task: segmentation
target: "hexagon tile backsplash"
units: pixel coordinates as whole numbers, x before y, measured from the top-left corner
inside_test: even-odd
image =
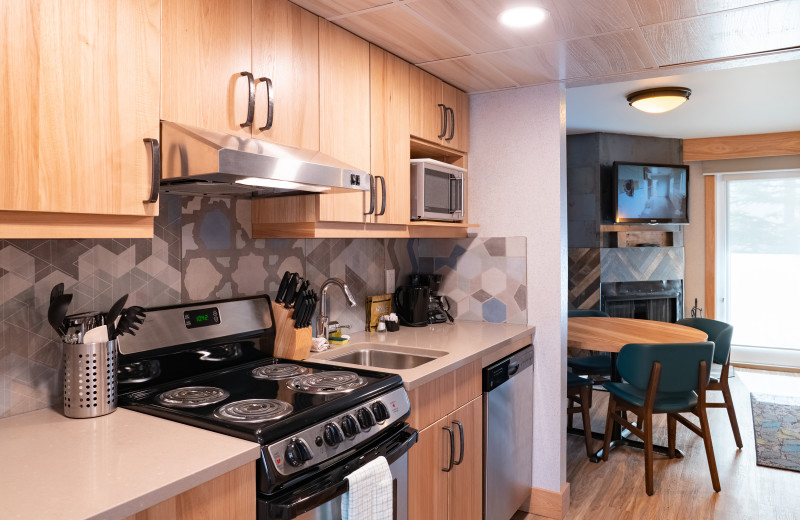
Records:
[[[66,290],[75,296],[69,312],[107,309],[121,294],[130,293],[128,304],[151,306],[262,294],[275,295],[283,271],[297,271],[317,288],[329,277],[341,277],[350,287],[359,306],[348,308],[340,291],[331,290],[331,317],[355,331],[364,330],[364,297],[385,292],[385,269],[395,269],[397,286],[405,284],[411,272],[436,272],[444,275],[440,292],[451,300],[453,315],[460,320],[526,323],[526,246],[525,237],[452,239],[257,239],[251,238],[251,203],[246,200],[162,196],[152,239],[54,240],[0,240],[0,418],[55,405],[61,400],[61,345],[46,319],[50,290],[56,283],[64,282]]]

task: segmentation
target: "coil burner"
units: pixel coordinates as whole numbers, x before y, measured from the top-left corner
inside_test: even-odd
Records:
[[[258,379],[277,380],[286,379],[302,375],[307,373],[309,369],[296,364],[282,363],[271,364],[258,367],[252,370],[251,374],[254,378]]]
[[[288,384],[291,389],[300,392],[319,394],[327,394],[344,393],[352,391],[366,384],[366,380],[354,372],[344,371],[329,371],[304,375],[290,380]]]
[[[293,407],[286,402],[274,399],[248,399],[225,404],[215,410],[214,415],[218,418],[225,420],[237,422],[261,422],[279,419],[284,417],[292,413]]]
[[[156,399],[162,405],[175,408],[195,408],[218,403],[226,399],[231,394],[227,391],[216,387],[204,386],[191,386],[173,389],[165,392],[158,395]]]

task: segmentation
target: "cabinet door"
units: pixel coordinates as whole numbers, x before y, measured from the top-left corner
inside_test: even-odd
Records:
[[[110,215],[156,215],[158,205],[142,203],[149,195],[151,185],[150,158],[142,138],[158,138],[158,115],[160,4],[159,0],[144,0],[63,2],[59,0],[15,0],[0,3],[0,54],[3,64],[0,68],[0,82],[4,90],[0,100],[0,124],[3,128],[3,138],[0,142],[0,210],[34,211]]]
[[[253,0],[252,36],[252,69],[257,81],[255,118],[252,131],[254,137],[309,150],[319,150],[319,89],[318,20],[317,16],[285,0]],[[267,125],[268,111],[268,93],[274,98],[271,129],[260,130]],[[258,80],[267,77],[271,82],[271,93],[268,88],[268,82]]]
[[[320,76],[320,151],[363,171],[370,172],[370,111],[369,44],[364,40],[320,18],[319,22]],[[319,216],[322,221],[365,222],[369,219],[363,214],[368,207],[369,194],[362,192],[320,195]]]
[[[442,103],[442,82],[432,75],[416,67],[412,67],[410,73],[410,131],[413,136],[433,142],[441,142],[439,135],[443,134],[444,122],[444,113],[438,105]]]
[[[410,176],[409,161],[410,157],[409,96],[409,75],[411,66],[403,60],[371,44],[370,49],[370,99],[371,121],[371,173],[385,178],[386,198],[384,215],[376,215],[382,208],[380,184],[378,190],[375,222],[390,224],[408,224],[410,217]]]
[[[420,431],[417,444],[410,449],[409,454],[408,502],[409,520],[446,520],[448,516],[448,477],[452,472],[444,472],[442,468],[447,468],[450,458],[450,442],[448,432],[442,428],[447,427],[453,428],[449,423],[449,417],[445,418]]]
[[[482,416],[482,397],[478,397],[449,415],[449,427],[453,428],[456,434],[456,461],[460,453],[459,438],[460,431],[457,422],[463,427],[464,447],[462,462],[454,468],[450,475],[449,487],[450,505],[450,519],[455,520],[480,520],[482,516],[483,439]]]
[[[448,114],[448,123],[447,133],[442,140],[443,145],[462,151],[468,152],[469,144],[469,96],[465,93],[447,84],[443,84],[443,103],[452,110],[452,114]]]
[[[248,116],[248,79],[239,73],[251,70],[251,0],[163,0],[162,75],[162,119],[232,134],[250,136],[251,127],[242,127]]]

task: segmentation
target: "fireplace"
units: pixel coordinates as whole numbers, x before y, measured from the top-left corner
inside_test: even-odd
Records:
[[[643,319],[668,322],[675,322],[683,317],[683,280],[662,280],[660,281],[639,281],[600,283],[600,309],[613,317]]]

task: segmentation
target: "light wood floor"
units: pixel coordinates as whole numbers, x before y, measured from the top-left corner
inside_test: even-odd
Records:
[[[590,463],[586,457],[583,437],[567,435],[567,478],[571,486],[571,504],[566,519],[641,519],[800,520],[800,473],[756,466],[749,392],[800,396],[800,375],[738,368],[730,382],[744,447],[737,451],[725,409],[709,409],[709,419],[722,490],[719,494],[713,491],[702,439],[678,424],[677,447],[687,455],[684,459],[669,459],[656,453],[654,463],[655,493],[651,498],[645,494],[643,452],[628,446],[611,451],[608,462]],[[592,429],[603,432],[608,394],[595,391],[592,409]],[[660,415],[654,431],[654,443],[667,444],[665,416]],[[544,517],[519,512],[512,520],[539,520]],[[580,415],[575,414],[575,424],[580,427]],[[602,445],[602,441],[596,440],[596,449]]]

